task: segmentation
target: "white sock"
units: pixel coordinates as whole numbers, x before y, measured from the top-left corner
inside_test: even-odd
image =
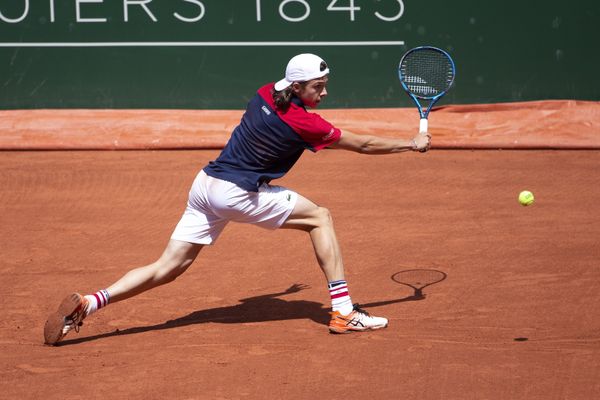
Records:
[[[86,317],[92,314],[98,310],[108,305],[110,298],[109,293],[103,289],[91,295],[86,295],[85,297],[88,301],[88,307],[86,311]]]
[[[348,292],[347,282],[344,280],[340,280],[329,282],[328,286],[332,304],[332,311],[339,311],[342,315],[346,315],[350,314],[353,310],[353,304]]]

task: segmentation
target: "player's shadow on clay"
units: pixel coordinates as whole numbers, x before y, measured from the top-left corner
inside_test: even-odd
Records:
[[[241,304],[196,311],[182,317],[159,324],[125,329],[103,334],[66,340],[58,343],[58,346],[70,345],[116,336],[130,335],[157,330],[172,329],[190,325],[206,323],[240,323],[263,322],[296,319],[309,319],[319,324],[328,325],[330,317],[329,313],[330,309],[321,303],[303,300],[284,300],[277,297],[298,292],[309,287],[302,284],[295,284],[282,292],[257,296],[240,300]],[[412,296],[403,298],[370,303],[362,303],[361,307],[367,308],[408,301],[421,300]]]

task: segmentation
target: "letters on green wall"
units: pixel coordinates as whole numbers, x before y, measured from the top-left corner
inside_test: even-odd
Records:
[[[554,0],[505,1],[383,0],[0,0],[0,109],[39,108],[174,108],[241,109],[262,83],[281,79],[288,59],[297,53],[313,52],[324,58],[331,67],[329,95],[323,107],[338,108],[411,106],[397,81],[397,63],[407,49],[421,45],[434,45],[450,52],[458,66],[455,86],[442,103],[480,103],[553,99],[600,100],[600,81],[594,77],[600,63],[596,42],[600,36],[600,2],[596,0],[569,2]]]

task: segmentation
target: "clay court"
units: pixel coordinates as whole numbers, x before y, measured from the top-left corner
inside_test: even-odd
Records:
[[[559,107],[553,102],[554,113],[535,105],[555,129],[508,129],[506,113],[491,121],[489,109],[444,114],[442,110],[433,115],[434,148],[425,154],[370,156],[332,150],[306,155],[280,183],[331,209],[342,248],[352,298],[370,311],[390,318],[390,326],[383,331],[346,335],[328,334],[329,297],[307,234],[294,231],[268,231],[246,225],[230,224],[214,246],[203,249],[196,263],[179,280],[103,310],[86,320],[80,334],[71,333],[57,348],[43,345],[42,324],[61,298],[72,291],[88,293],[113,282],[131,268],[152,262],[159,256],[185,206],[189,187],[198,170],[217,156],[218,150],[184,149],[195,143],[163,145],[178,150],[66,151],[53,134],[31,136],[37,126],[20,129],[26,118],[11,118],[15,140],[0,155],[1,245],[0,393],[3,399],[71,398],[276,399],[593,399],[600,393],[600,320],[596,314],[600,306],[600,189],[597,104],[568,126],[551,122]],[[415,296],[415,289],[390,279],[395,273],[418,269],[433,270],[445,279],[423,289],[424,297]],[[366,126],[368,133],[389,133],[391,128],[375,118],[361,122],[332,111],[328,117]],[[24,136],[49,139],[53,152],[29,139],[38,152],[14,149]],[[92,148],[109,148],[120,131],[100,130],[106,132]],[[525,208],[516,201],[519,191],[529,189],[537,196],[534,204]],[[207,127],[224,134],[239,116],[233,115]],[[119,140],[148,148],[160,147],[121,135]],[[580,150],[555,149],[557,137]],[[71,125],[71,138],[62,143],[77,143],[78,130]],[[171,125],[172,137],[187,137]],[[168,136],[152,130],[152,140]],[[459,118],[456,124],[445,123],[445,118]],[[42,123],[48,133],[55,125]],[[188,118],[207,118],[196,113]],[[440,130],[451,125],[456,131]]]

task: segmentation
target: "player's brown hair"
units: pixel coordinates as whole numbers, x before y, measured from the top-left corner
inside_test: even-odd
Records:
[[[291,85],[286,88],[280,91],[276,91],[275,89],[272,89],[272,96],[277,110],[279,110],[286,113],[290,106],[291,101],[295,94],[294,93],[292,85]],[[299,82],[303,86],[307,84],[307,82]]]

